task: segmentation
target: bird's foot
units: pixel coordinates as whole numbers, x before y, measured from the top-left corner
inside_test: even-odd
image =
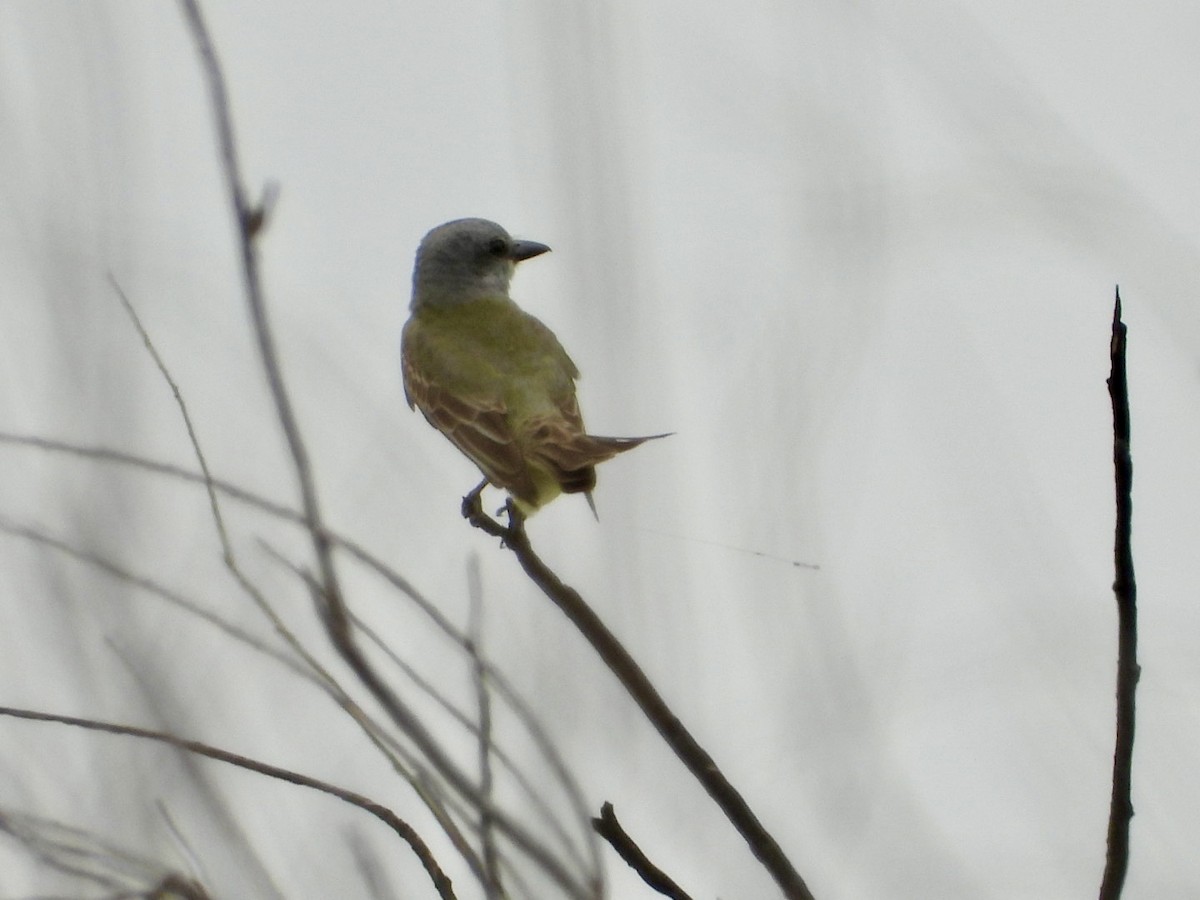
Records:
[[[498,516],[502,513],[507,515],[508,522],[501,540],[502,546],[507,547],[511,545],[511,539],[523,532],[524,523],[526,518],[525,514],[518,508],[514,500],[509,496],[502,508],[496,512]]]
[[[525,515],[518,507],[511,497],[507,498],[505,504],[495,512],[496,519],[489,517],[483,510],[481,493],[488,483],[486,480],[462,498],[461,513],[471,524],[500,539],[502,548],[513,546],[514,542],[523,538]],[[507,515],[508,523],[505,525],[496,520],[502,515]]]

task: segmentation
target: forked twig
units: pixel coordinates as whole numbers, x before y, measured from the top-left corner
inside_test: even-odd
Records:
[[[88,730],[151,740],[270,777],[327,794],[366,811],[386,824],[412,848],[426,870],[443,900],[454,900],[455,896],[450,880],[440,867],[426,844],[417,832],[388,808],[358,793],[285,769],[199,742],[152,730],[82,718],[0,706],[0,715],[27,720],[65,724]]]
[[[656,865],[651,861],[637,844],[628,834],[617,820],[613,806],[610,802],[604,802],[601,808],[601,815],[591,821],[595,831],[608,842],[623,860],[651,887],[661,894],[674,900],[691,900],[690,896]]]
[[[82,445],[48,438],[0,432],[0,443],[69,455],[98,462],[111,463],[175,479],[230,498],[284,521],[304,525],[303,517],[292,509],[216,476],[209,476],[172,464],[105,447]],[[565,791],[572,807],[583,822],[588,821],[581,789],[528,706],[500,671],[485,661],[489,681],[523,723]],[[397,572],[348,537],[329,531],[330,538],[337,546],[410,599],[432,624],[460,649],[466,651],[470,640],[442,615],[435,605]],[[591,868],[586,887],[570,880],[564,869],[536,844],[535,840],[510,817],[500,814],[493,819],[497,827],[561,885],[571,897],[592,898],[602,894],[598,843],[590,832],[587,847]],[[351,614],[355,628],[379,646],[380,650],[394,658],[394,652]],[[554,829],[566,846],[565,835],[556,824]],[[450,780],[456,790],[469,783]],[[276,618],[269,608],[264,610],[273,623]],[[25,530],[13,528],[14,533],[29,537]]]
[[[572,622],[618,679],[668,745],[705,789],[740,834],[789,900],[814,900],[811,892],[775,839],[760,822],[745,800],[671,709],[634,659],[579,593],[562,581],[534,552],[524,525],[524,518],[509,500],[507,508],[510,523],[506,527],[484,513],[479,492],[474,492],[463,499],[462,512],[472,525],[501,540],[503,546],[512,552],[527,575]]]

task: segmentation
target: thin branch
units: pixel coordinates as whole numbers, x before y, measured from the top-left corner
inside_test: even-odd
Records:
[[[505,527],[484,513],[478,492],[463,498],[462,512],[472,525],[501,540],[503,546],[512,552],[527,575],[571,621],[607,665],[668,745],[705,789],[748,844],[752,852],[772,876],[788,900],[814,900],[811,892],[775,839],[760,822],[744,799],[671,709],[633,658],[579,593],[562,581],[536,554],[525,529],[523,517],[510,500],[508,505],[509,525]]]
[[[485,874],[482,862],[472,848],[453,818],[448,800],[421,760],[384,729],[335,684],[322,685],[360,727],[368,738],[392,764],[394,770],[411,786],[442,828],[446,835],[479,880],[484,882]],[[261,542],[265,551],[302,581],[315,601],[319,613],[323,608],[320,585],[308,573],[289,561],[269,543]]]
[[[525,727],[547,764],[557,777],[576,813],[583,809],[582,792],[550,738],[530,708],[503,676],[501,672],[485,659],[479,658],[479,663],[490,688],[489,695],[494,692],[505,700],[512,711]],[[390,647],[374,629],[352,613],[353,624],[381,653],[458,724],[478,739],[480,734],[479,726],[458,708]],[[547,800],[504,750],[492,742],[490,752],[493,758],[501,764],[561,843],[565,852],[583,869],[587,866],[564,827],[555,816]],[[598,855],[592,851],[589,855],[596,882],[596,896],[604,894],[600,884],[600,863]],[[589,850],[595,842],[590,833]]]
[[[135,574],[101,556],[78,549],[63,541],[26,526],[15,526],[0,519],[0,533],[8,533],[68,555],[137,588],[144,589],[221,630],[228,636],[275,660],[306,681],[314,685],[343,710],[359,726],[370,741],[391,763],[395,771],[411,785],[441,825],[459,852],[480,878],[484,878],[482,864],[429,786],[418,762],[408,754],[373,720],[358,705],[327,672],[307,666],[291,656],[266,645],[253,636],[231,624],[195,603],[150,579]],[[419,771],[419,775],[409,771],[405,765]],[[268,609],[268,615],[274,620],[274,614]]]
[[[343,636],[335,635],[339,651],[347,663],[392,719],[417,746],[435,769],[459,794],[469,798],[479,808],[488,807],[494,824],[503,830],[513,844],[532,859],[572,897],[587,898],[595,896],[594,890],[581,884],[547,849],[510,815],[488,804],[466,775],[443,750],[416,715],[367,663],[358,648],[346,639],[348,632]]]
[[[314,670],[291,656],[266,645],[247,632],[231,624],[195,603],[146,577],[137,575],[101,556],[80,550],[65,542],[29,527],[13,525],[0,518],[0,533],[7,533],[68,555],[130,585],[147,591],[214,626],[236,641],[240,642],[286,666],[292,673],[315,686],[343,710],[364,732],[367,737],[385,756],[400,776],[410,783],[444,829],[465,860],[482,880],[483,866],[447,812],[432,794],[422,772],[415,774],[406,769],[405,765],[421,771],[420,763],[407,753],[326,673]]]
[[[48,438],[0,431],[0,443],[68,455],[99,462],[112,463],[179,480],[228,497],[283,520],[303,526],[303,516],[290,508],[218,477],[112,448],[84,445]],[[581,789],[527,704],[499,670],[487,664],[488,676],[498,695],[504,699],[523,723],[562,785],[577,816],[586,823],[587,815]],[[406,596],[459,649],[465,651],[469,640],[440,611],[405,578],[350,538],[329,530],[329,537],[337,546]],[[499,815],[494,821],[518,847],[552,875],[571,897],[590,898],[603,895],[599,850],[594,834],[588,829],[587,849],[592,868],[586,888],[574,882],[563,868],[537,847],[534,839],[507,816]],[[395,655],[351,613],[351,621],[393,659]],[[460,780],[448,778],[457,791],[466,788],[465,797],[474,798],[474,789],[460,772]],[[570,853],[575,855],[559,826],[553,827]],[[274,624],[277,618],[268,606],[262,610]],[[281,633],[295,650],[293,635]],[[254,598],[261,609],[266,599]],[[13,526],[14,533],[32,536]]]
[[[108,278],[126,313],[142,340],[143,344],[172,393],[184,423],[187,434],[200,466],[210,505],[212,515],[226,563],[242,579],[233,564],[232,547],[213,485],[213,480],[195,428],[181,391],[162,358],[132,304],[114,275],[110,271]]]
[[[260,589],[252,582],[239,565],[224,520],[211,471],[182,393],[132,305],[114,277],[110,273],[110,281],[160,373],[171,390],[185,425],[190,444],[201,470],[213,520],[221,548],[224,564],[245,592],[272,624],[278,634],[308,667],[328,694],[336,700],[354,719],[361,721],[365,718],[329,671],[308,651],[275,611]],[[372,736],[372,729],[367,728],[368,737]]]
[[[263,226],[264,208],[250,206],[242,181],[228,92],[221,66],[198,3],[194,0],[179,0],[197,49],[208,86],[226,184],[237,229],[244,287],[265,376],[294,466],[306,525],[311,536],[323,587],[330,608],[328,614],[347,630],[341,592],[333,562],[332,544],[323,524],[312,469],[293,406],[285,385],[269,321],[259,268],[256,240]]]
[[[1128,866],[1130,822],[1134,813],[1132,801],[1132,763],[1135,723],[1135,693],[1141,670],[1137,660],[1137,624],[1136,585],[1131,541],[1132,527],[1132,476],[1130,411],[1126,365],[1126,327],[1121,318],[1121,303],[1118,287],[1115,300],[1110,348],[1111,373],[1107,383],[1112,405],[1116,512],[1114,551],[1115,578],[1114,587],[1118,613],[1118,636],[1116,732],[1105,869],[1099,894],[1100,900],[1115,900],[1121,896]]]
[[[200,857],[196,852],[173,817],[164,801],[160,798],[155,803],[156,808],[173,840],[176,847],[187,859],[193,873],[202,873],[203,865]],[[199,883],[198,879],[194,880]]]
[[[229,623],[195,603],[146,577],[137,575],[101,556],[80,550],[63,541],[29,527],[12,525],[0,518],[0,533],[7,533],[68,555],[130,585],[147,591],[214,626],[236,641],[240,642],[286,666],[290,671],[318,688],[348,715],[388,760],[396,772],[410,784],[434,816],[463,858],[482,882],[485,876],[482,863],[430,786],[426,773],[418,761],[400,747],[328,674],[313,670],[287,654],[266,645],[250,634]],[[268,552],[278,555],[268,544]]]
[[[648,885],[659,893],[675,900],[691,900],[690,896],[648,858],[638,845],[628,834],[617,820],[613,806],[609,801],[602,804],[600,817],[592,819],[593,829],[609,843],[618,854]]]
[[[381,729],[364,712],[323,665],[301,643],[276,612],[259,588],[252,582],[239,565],[225,523],[211,471],[182,393],[133,306],[110,272],[110,281],[160,373],[171,390],[185,425],[190,444],[201,470],[212,517],[221,547],[224,564],[244,591],[273,625],[276,631],[307,667],[313,681],[359,725],[369,739],[391,762],[395,770],[416,787],[416,779],[406,771],[397,756],[386,747]],[[447,815],[438,816],[439,811],[421,794],[439,820],[449,819]]]
[[[316,684],[357,723],[371,742],[388,758],[396,771],[410,783],[441,825],[464,859],[482,880],[484,876],[482,865],[432,791],[428,790],[427,779],[421,778],[406,770],[399,756],[399,748],[389,744],[381,728],[371,720],[335,679],[300,643],[275,612],[259,589],[252,583],[239,566],[224,521],[212,476],[182,393],[133,307],[114,277],[110,275],[110,280],[160,373],[170,388],[185,424],[193,451],[201,468],[212,515],[222,549],[224,563],[244,590],[273,624],[276,630],[308,667]],[[327,594],[321,587],[310,584],[315,597],[323,599]],[[421,769],[414,759],[409,758],[404,761],[413,769]],[[319,612],[328,613],[328,604],[319,604]]]
[[[304,515],[289,507],[210,474],[200,473],[169,463],[106,447],[84,445],[37,436],[0,431],[0,443],[28,447],[54,453],[60,453],[97,461],[115,463],[170,477],[211,489],[281,519],[304,526]],[[424,596],[405,578],[373,556],[364,548],[352,540],[327,529],[330,540],[341,549],[374,571],[404,594],[446,635],[461,648],[465,649],[467,639],[438,609],[434,603]]]
[[[143,325],[135,309],[114,277],[110,274],[110,281],[130,319],[136,328],[161,375],[171,390],[184,423],[193,452],[200,467],[213,521],[221,548],[224,564],[242,588],[273,625],[276,631],[307,665],[327,683],[335,685],[335,680],[303,646],[271,606],[259,588],[251,581],[238,564],[221,509],[211,471],[182,393]]]
[[[0,806],[0,833],[5,833],[23,845],[32,856],[51,869],[108,889],[123,891],[134,885],[145,885],[159,881],[171,870],[156,860],[140,856],[93,832],[40,816],[12,811]]]
[[[467,569],[469,604],[469,649],[472,659],[472,674],[476,692],[479,720],[477,731],[480,778],[480,794],[485,802],[480,808],[479,829],[482,852],[487,878],[484,884],[485,895],[489,900],[502,896],[494,824],[490,809],[493,803],[493,772],[492,719],[491,700],[482,653],[483,629],[483,603],[479,556],[473,553],[468,560]]]
[[[127,585],[147,592],[216,628],[233,640],[242,644],[277,661],[302,678],[319,683],[319,678],[296,659],[281,650],[269,646],[253,634],[228,621],[189,598],[149,578],[127,569],[104,556],[78,548],[65,541],[31,526],[14,524],[0,516],[0,533],[22,538],[36,545],[50,549],[90,566]]]
[[[426,844],[417,832],[388,808],[358,793],[285,769],[199,742],[152,730],[88,719],[0,706],[0,715],[34,721],[59,723],[105,733],[135,737],[154,741],[283,781],[330,795],[370,813],[388,826],[411,847],[422,863],[443,900],[453,900],[455,896],[450,880],[442,870]]]

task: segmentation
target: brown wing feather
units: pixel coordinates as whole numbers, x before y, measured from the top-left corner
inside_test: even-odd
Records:
[[[405,396],[411,408],[418,409],[430,424],[445,435],[459,450],[476,464],[491,483],[508,491],[518,498],[529,503],[536,503],[537,489],[531,478],[521,449],[508,423],[503,402],[459,397],[429,382],[413,363],[412,354],[406,353],[402,355]]]

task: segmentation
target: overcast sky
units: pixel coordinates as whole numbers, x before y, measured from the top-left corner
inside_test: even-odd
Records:
[[[676,432],[600,468],[597,525],[581,498],[562,498],[528,524],[535,546],[608,620],[773,833],[820,898],[1035,898],[1095,895],[1103,865],[1115,680],[1110,416],[1105,386],[1113,292],[1119,282],[1130,329],[1136,556],[1143,626],[1129,898],[1191,898],[1200,882],[1199,706],[1200,317],[1200,5],[1170,1],[1063,8],[1038,2],[441,2],[210,0],[203,5],[228,79],[248,189],[277,181],[282,194],[260,245],[271,316],[329,522],[397,569],[461,626],[467,618],[467,558],[480,556],[487,646],[556,739],[593,812],[607,799],[651,855],[697,897],[773,897],[772,882],[584,644],[500,548],[460,520],[458,504],[478,472],[404,403],[397,360],[414,248],[426,230],[451,218],[482,215],[554,250],[519,267],[512,294],[555,330],[583,372],[579,398],[591,429],[604,435]],[[213,473],[294,507],[298,496],[248,324],[206,95],[194,48],[174,3],[29,1],[0,3],[0,432],[110,447],[194,468],[178,409],[115,298],[110,274],[135,304],[186,398]],[[0,703],[167,728],[376,795],[428,832],[466,898],[476,888],[407,789],[338,711],[282,670],[152,597],[22,538],[0,534]],[[400,896],[434,896],[379,824],[321,798],[120,739],[7,720],[0,727],[0,806],[94,829],[205,880],[215,896],[368,897],[346,829],[377,849]],[[204,494],[175,480],[0,442],[0,520],[39,529],[152,577],[265,636],[271,631],[224,570]],[[303,535],[239,507],[230,528],[245,565],[307,641],[322,643],[304,587],[257,540],[310,566]],[[350,603],[434,681],[471,698],[460,661],[420,629],[395,593],[346,564]],[[19,898],[61,885],[0,836],[0,895]],[[612,897],[650,896],[607,851]]]

